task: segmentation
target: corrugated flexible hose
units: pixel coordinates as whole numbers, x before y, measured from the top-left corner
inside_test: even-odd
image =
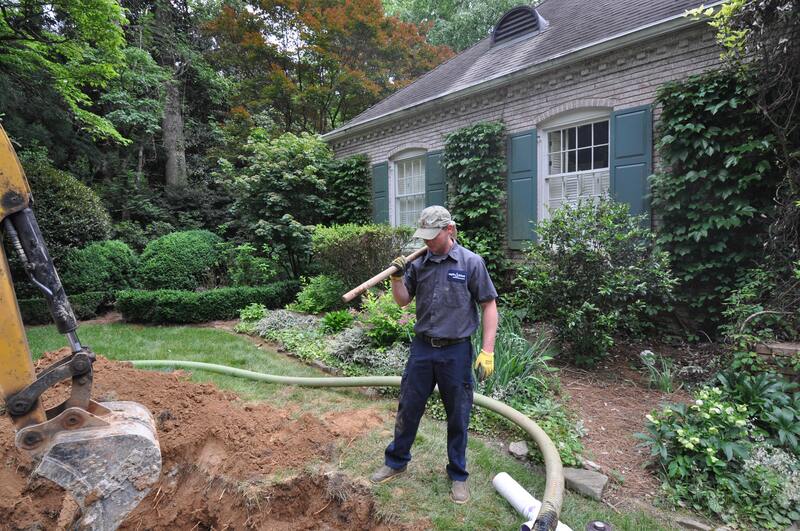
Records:
[[[474,404],[499,414],[523,429],[537,444],[543,456],[546,472],[546,482],[542,500],[542,507],[535,521],[533,529],[537,531],[554,531],[558,521],[563,498],[564,482],[562,465],[557,448],[546,434],[535,422],[510,406],[481,394],[474,393]],[[188,361],[164,360],[136,360],[131,362],[136,368],[149,367],[163,367],[200,370],[274,384],[292,385],[310,387],[399,387],[402,379],[398,376],[334,377],[295,377],[271,375],[222,365]]]

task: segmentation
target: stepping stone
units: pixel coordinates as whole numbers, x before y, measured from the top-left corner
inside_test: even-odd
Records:
[[[687,517],[680,516],[675,519],[677,524],[686,529],[702,531],[711,531],[714,529],[712,527]]]
[[[528,447],[526,441],[518,441],[510,443],[508,450],[511,454],[518,458],[523,459],[527,457],[528,453]]]
[[[563,470],[566,486],[569,489],[584,495],[590,498],[600,501],[604,490],[608,482],[608,477],[600,473],[584,469],[564,468]]]

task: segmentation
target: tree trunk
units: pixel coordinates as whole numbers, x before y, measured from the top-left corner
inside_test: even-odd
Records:
[[[164,147],[167,158],[165,170],[165,182],[167,186],[186,186],[188,181],[187,176],[185,149],[184,127],[182,113],[181,97],[179,87],[179,81],[170,79],[166,84],[166,98],[164,107],[163,122],[162,126]]]
[[[136,175],[135,180],[136,178],[136,183],[137,187],[140,185],[143,177],[144,153],[144,147],[143,143],[139,145],[138,152],[138,157]]]

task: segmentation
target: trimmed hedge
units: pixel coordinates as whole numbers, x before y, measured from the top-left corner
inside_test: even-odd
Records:
[[[222,288],[201,292],[173,290],[124,290],[116,293],[116,307],[127,321],[149,323],[175,323],[179,324],[205,322],[215,320],[237,318],[239,310],[250,304],[259,303],[270,309],[280,308],[292,301],[300,288],[299,282],[290,280],[277,282],[264,287],[244,287]]]
[[[69,296],[69,300],[77,319],[82,320],[92,319],[96,317],[100,311],[110,306],[113,301],[114,292],[95,291]],[[24,324],[31,325],[47,324],[52,322],[51,314],[46,303],[45,298],[38,298],[22,299],[18,300],[20,311]]]

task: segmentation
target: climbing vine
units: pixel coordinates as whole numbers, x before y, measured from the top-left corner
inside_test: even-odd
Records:
[[[448,205],[458,226],[458,237],[460,242],[483,258],[495,282],[503,282],[507,269],[507,261],[502,244],[506,225],[505,202],[505,133],[503,124],[495,122],[482,122],[457,130],[446,137],[443,164],[447,175],[448,193]]]
[[[763,252],[763,245],[769,224],[775,213],[772,199],[781,175],[776,166],[775,141],[762,116],[749,101],[753,86],[727,71],[716,71],[662,86],[656,98],[663,109],[658,144],[665,170],[652,178],[652,201],[655,211],[662,216],[658,242],[672,256],[672,268],[680,283],[677,295],[692,311],[692,316],[704,330],[712,334],[721,321],[723,301],[732,291],[740,274],[746,269],[755,265]]]

